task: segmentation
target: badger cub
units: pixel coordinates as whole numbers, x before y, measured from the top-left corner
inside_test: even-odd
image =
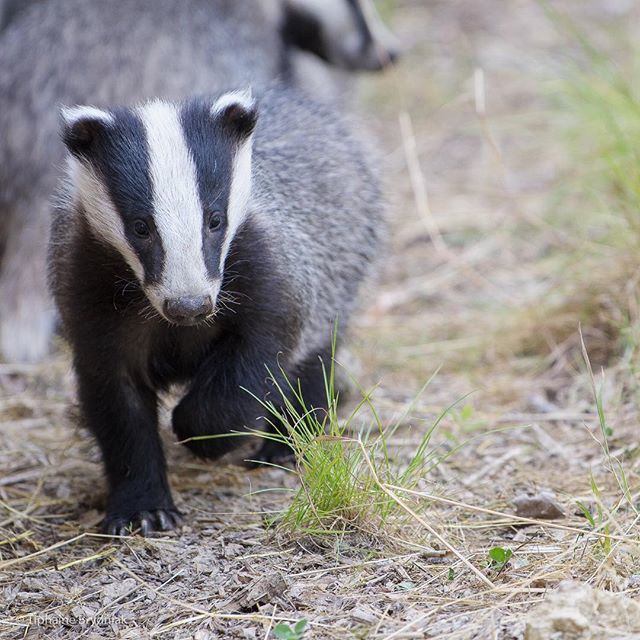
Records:
[[[178,440],[259,427],[266,413],[257,398],[277,399],[267,373],[283,369],[290,381],[299,381],[307,404],[321,411],[326,403],[320,361],[330,357],[332,327],[337,318],[343,332],[384,233],[381,196],[367,156],[336,112],[312,102],[288,87],[267,89],[257,105],[249,93],[232,93],[175,104],[156,101],[134,108],[101,109],[81,106],[63,109],[63,140],[69,152],[68,174],[54,218],[50,251],[50,281],[72,349],[82,413],[101,449],[109,486],[104,531],[121,535],[132,525],[144,533],[173,528],[179,519],[168,484],[165,460],[158,432],[158,395],[174,383],[187,383],[187,391],[172,412],[172,426]],[[238,443],[238,437],[192,440],[186,444],[198,456],[217,458]],[[282,453],[268,446],[260,454],[264,460]]]

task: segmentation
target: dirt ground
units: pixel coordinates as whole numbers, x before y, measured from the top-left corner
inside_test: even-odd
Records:
[[[364,387],[380,384],[373,399],[385,422],[396,419],[437,369],[438,373],[416,402],[391,442],[399,465],[414,449],[423,431],[451,404],[432,445],[450,454],[417,487],[423,496],[403,496],[415,511],[399,531],[317,538],[286,535],[268,527],[268,520],[288,503],[296,477],[278,469],[201,463],[166,436],[174,497],[187,522],[181,531],[150,539],[136,537],[120,543],[95,533],[105,492],[97,451],[79,428],[69,361],[64,350],[41,367],[0,366],[0,638],[273,638],[277,623],[309,622],[304,638],[498,638],[596,638],[598,623],[534,637],[525,616],[563,581],[572,580],[634,599],[640,588],[637,512],[626,503],[637,501],[639,431],[635,378],[624,358],[612,357],[601,325],[583,323],[582,330],[599,386],[601,364],[606,364],[603,395],[610,438],[605,448],[591,384],[581,353],[577,311],[561,341],[532,318],[540,304],[566,284],[549,266],[549,257],[563,251],[567,239],[549,220],[558,183],[569,170],[554,124],[552,89],[575,45],[535,0],[397,0],[391,12],[392,24],[408,54],[394,71],[360,81],[356,109],[383,149],[391,206],[393,250],[370,297],[373,304],[352,332],[357,374]],[[550,3],[588,30],[614,32],[640,17],[632,0],[558,0]],[[538,504],[527,510],[526,498],[540,493],[562,516],[542,523],[526,522],[544,516]],[[488,551],[495,546],[513,552],[505,566],[491,565]],[[623,619],[612,637],[639,638],[638,628]],[[625,459],[624,483],[613,461]],[[591,528],[578,502],[595,515]]]

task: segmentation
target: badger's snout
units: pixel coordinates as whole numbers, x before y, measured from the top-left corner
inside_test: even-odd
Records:
[[[213,313],[213,301],[209,294],[200,296],[182,296],[165,300],[164,305],[164,314],[168,320],[177,324],[187,325],[191,325],[199,323],[203,321]]]

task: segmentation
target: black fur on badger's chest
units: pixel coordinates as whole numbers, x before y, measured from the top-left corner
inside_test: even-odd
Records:
[[[172,384],[188,382],[196,373],[203,360],[215,354],[217,348],[228,338],[250,334],[257,324],[271,321],[281,337],[282,344],[294,346],[300,331],[301,314],[292,307],[294,298],[288,294],[265,239],[248,219],[238,232],[226,261],[220,306],[214,318],[203,325],[188,327],[171,325],[151,309],[130,268],[117,251],[93,237],[86,225],[82,225],[73,247],[68,286],[65,294],[70,306],[61,305],[67,330],[73,334],[75,342],[82,342],[85,337],[93,343],[96,331],[103,336],[104,351],[95,364],[100,369],[102,358],[118,358],[128,374],[142,378],[150,387],[159,391],[168,389]]]

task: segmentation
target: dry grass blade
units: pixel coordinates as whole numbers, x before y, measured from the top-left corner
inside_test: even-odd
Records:
[[[367,451],[360,440],[357,441],[362,451],[363,458],[368,466],[376,485],[398,505],[401,509],[405,511],[418,523],[423,527],[445,547],[454,555],[483,583],[493,587],[493,583],[480,571],[462,554],[457,550],[419,515],[390,490],[388,486],[381,483]]]
[[[531,518],[521,517],[516,515],[477,506],[419,491],[409,489],[392,485],[387,485],[388,488],[392,490],[406,493],[423,498],[429,501],[455,506],[469,511],[498,516],[505,519],[500,524],[504,526],[514,523],[533,525],[574,533],[580,536],[614,540],[618,542],[623,542],[640,545],[640,537],[632,538],[622,537],[607,533],[603,533],[596,530],[587,529],[560,524],[549,520],[542,520]]]
[[[0,570],[4,571],[9,568],[16,565],[25,563],[44,555],[51,553],[53,551],[72,544],[85,538],[86,534],[83,533],[66,540],[58,542],[38,551],[16,559],[4,561],[0,563]]]
[[[437,251],[446,253],[447,247],[438,228],[430,208],[426,183],[417,152],[417,146],[410,114],[403,110],[399,115],[399,120],[404,150],[418,213],[422,220]]]

